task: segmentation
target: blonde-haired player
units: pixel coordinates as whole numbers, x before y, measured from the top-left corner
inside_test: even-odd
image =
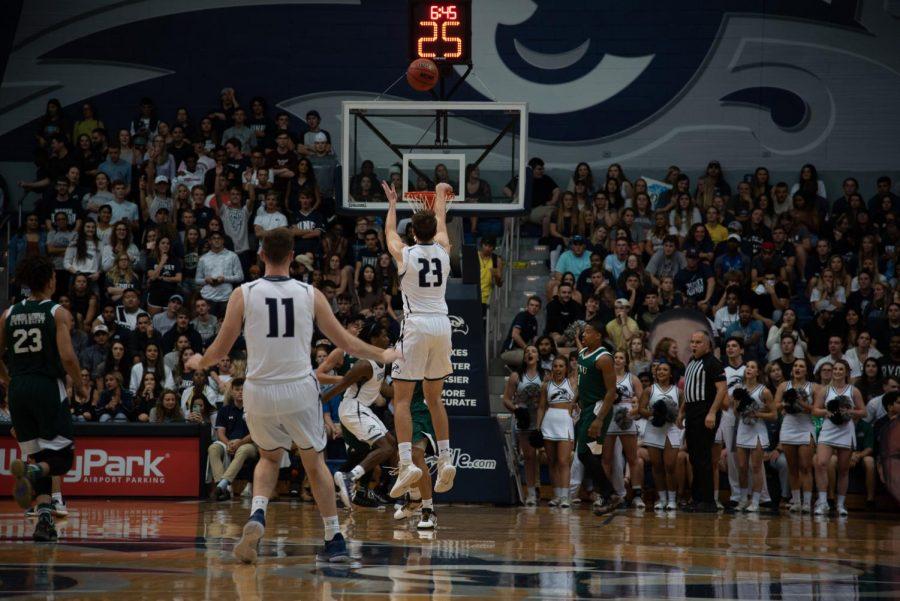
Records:
[[[388,249],[398,268],[404,315],[400,339],[397,346],[403,356],[394,362],[391,375],[394,388],[394,410],[400,469],[390,495],[397,499],[419,481],[423,471],[412,463],[412,425],[410,405],[416,383],[420,381],[435,430],[439,454],[435,492],[442,493],[452,489],[455,472],[450,451],[448,418],[442,400],[443,380],[452,373],[451,352],[451,329],[445,297],[450,270],[449,253],[450,245],[446,224],[446,208],[453,189],[443,182],[437,185],[433,210],[418,211],[411,217],[416,244],[407,247],[397,232],[397,192],[392,184],[381,182],[390,207],[384,224]]]
[[[388,364],[397,358],[396,350],[374,347],[349,334],[340,324],[323,294],[311,286],[290,278],[289,269],[294,257],[292,233],[286,228],[277,228],[269,231],[263,240],[260,256],[265,264],[265,277],[244,284],[231,294],[220,331],[204,355],[193,355],[187,365],[190,370],[209,369],[228,353],[243,328],[247,347],[247,372],[244,390],[244,415],[252,439],[259,449],[260,458],[255,468],[250,517],[234,550],[235,557],[246,563],[256,562],[258,542],[264,534],[269,496],[274,492],[283,453],[296,444],[324,525],[325,545],[316,556],[318,561],[339,562],[350,559],[338,522],[333,479],[325,463],[323,451],[327,440],[319,395],[319,386],[312,369],[309,350],[315,324],[336,346],[361,359]]]

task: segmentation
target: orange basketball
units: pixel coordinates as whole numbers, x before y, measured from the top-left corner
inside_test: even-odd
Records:
[[[427,91],[433,88],[439,80],[439,71],[437,66],[432,60],[420,58],[413,61],[409,66],[407,70],[407,80],[411,87],[419,91]]]

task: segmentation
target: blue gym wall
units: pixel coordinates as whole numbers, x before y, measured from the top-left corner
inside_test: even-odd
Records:
[[[695,174],[711,158],[718,158],[733,181],[760,163],[793,182],[801,162],[813,162],[829,180],[830,196],[838,194],[837,179],[850,172],[864,176],[900,172],[900,0],[709,0],[703,1],[473,0],[475,70],[457,99],[527,100],[532,113],[529,154],[546,157],[551,167],[567,171],[580,159],[598,166],[620,161],[629,175],[661,176],[673,162]],[[60,98],[71,118],[78,117],[81,100],[93,98],[107,124],[125,124],[142,96],[152,96],[162,118],[171,118],[177,105],[187,104],[195,119],[216,104],[220,88],[233,85],[245,104],[251,95],[262,94],[275,106],[302,116],[310,106],[321,110],[326,128],[337,133],[339,100],[372,98],[402,76],[406,63],[406,1],[205,0],[95,1],[27,0],[3,2],[0,50],[0,171],[11,181],[28,172],[35,118],[42,114],[48,97]],[[388,96],[423,99],[402,81],[392,88]],[[870,191],[875,181],[863,181],[864,191]]]

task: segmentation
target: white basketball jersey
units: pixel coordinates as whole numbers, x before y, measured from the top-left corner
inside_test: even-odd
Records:
[[[627,371],[617,382],[616,386],[618,394],[617,403],[630,403],[632,398],[634,395],[634,390],[632,380],[632,375]]]
[[[738,367],[732,367],[729,363],[725,363],[724,370],[729,395],[733,393],[733,389],[744,384],[744,373],[746,368],[746,364],[742,364]]]
[[[371,360],[368,360],[373,372],[373,376],[364,382],[359,382],[351,386],[344,392],[344,401],[350,400],[355,401],[364,406],[368,407],[372,405],[378,397],[380,393],[381,386],[384,381],[385,373],[385,367]]]
[[[662,400],[677,407],[678,405],[678,390],[676,386],[670,385],[668,389],[664,390],[662,388],[659,384],[654,383],[651,389],[651,393],[647,404],[652,408],[657,401]]]
[[[569,380],[566,377],[561,384],[557,384],[551,380],[548,382],[547,395],[548,404],[551,405],[570,402],[574,399],[574,394]]]
[[[412,245],[403,249],[403,271],[400,275],[400,285],[403,301],[403,308],[406,315],[419,313],[448,315],[448,310],[445,298],[447,283],[450,276],[449,256],[446,250],[436,243]]]
[[[247,380],[262,380],[274,382],[295,380],[311,374],[310,349],[314,326],[315,304],[314,287],[285,276],[259,279],[241,286],[244,300],[244,333],[247,349]]]

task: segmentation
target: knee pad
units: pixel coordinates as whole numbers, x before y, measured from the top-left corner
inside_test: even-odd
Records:
[[[63,449],[58,450],[48,449],[43,450],[33,456],[33,459],[38,463],[43,462],[48,464],[49,468],[49,475],[54,476],[60,476],[66,474],[71,468],[74,462],[74,451],[71,444]]]

